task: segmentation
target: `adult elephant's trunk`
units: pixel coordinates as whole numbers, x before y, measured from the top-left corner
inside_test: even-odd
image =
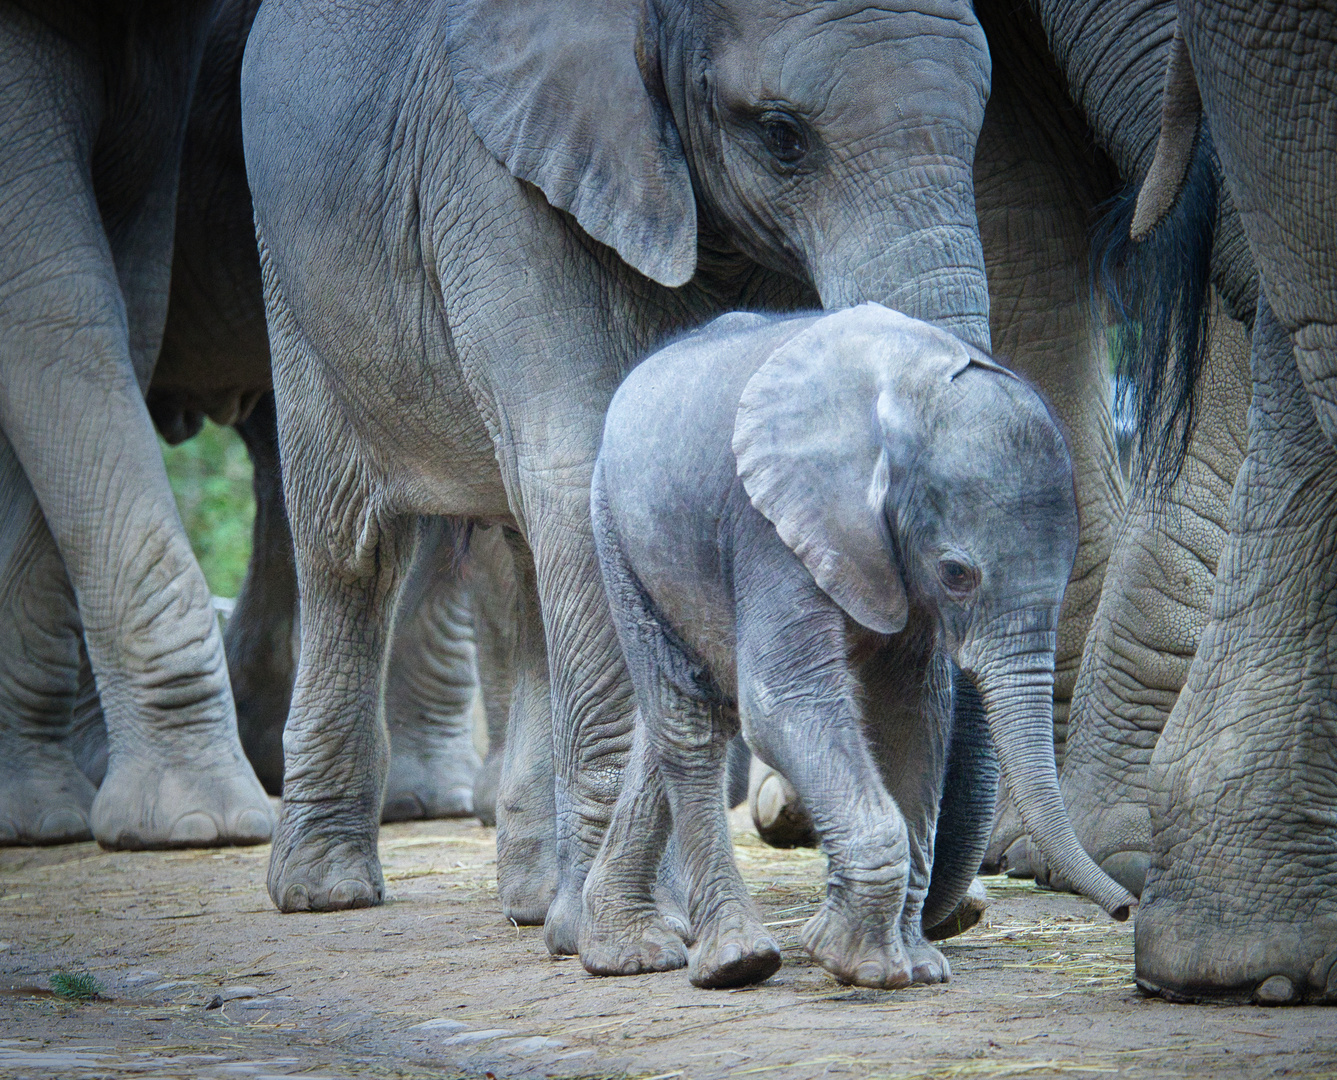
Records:
[[[1027,829],[1051,866],[1081,893],[1096,902],[1118,921],[1125,921],[1136,899],[1097,866],[1076,839],[1059,790],[1053,747],[1053,681],[1055,638],[1053,611],[1034,609],[995,620],[961,650],[960,664],[973,678],[983,699],[990,729],[1005,776]]]
[[[867,215],[862,215],[825,249],[812,270],[814,282],[826,310],[872,301],[947,329],[985,351],[990,351],[989,298],[983,251],[973,201],[973,183],[970,167],[964,162],[951,168],[940,167],[931,186],[918,192],[890,191],[873,194]]]

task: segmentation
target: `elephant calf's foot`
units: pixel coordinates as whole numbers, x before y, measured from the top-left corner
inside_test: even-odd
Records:
[[[104,848],[134,850],[261,844],[271,840],[275,819],[267,797],[238,747],[235,753],[223,753],[215,764],[195,759],[184,764],[167,764],[143,756],[127,762],[123,755],[114,755],[92,806],[91,822],[94,836]]]
[[[749,796],[750,811],[755,826],[761,838],[770,846],[779,848],[817,847],[818,840],[812,819],[793,786],[782,775],[754,759],[752,767],[754,771]]]
[[[897,922],[898,912],[883,918],[879,912],[873,919],[853,917],[828,899],[802,930],[803,945],[819,964],[843,983],[885,989],[905,987],[915,983],[935,983],[947,981],[951,969],[940,952],[925,942],[916,942],[908,949],[902,939]]]
[[[966,894],[948,915],[934,926],[926,930],[925,936],[928,941],[940,941],[962,934],[979,923],[988,906],[988,899],[984,884],[976,877],[972,882]]]
[[[61,746],[44,746],[31,754],[16,755],[0,768],[0,846],[23,845],[49,845],[91,840],[90,811],[97,791],[77,767],[70,753]]]
[[[470,741],[466,746],[446,743],[429,753],[392,751],[382,815],[384,823],[408,820],[466,817],[474,815],[473,788],[480,761]]]
[[[295,808],[288,803],[271,854],[268,877],[268,889],[273,901],[281,912],[323,912],[380,905],[384,898],[384,884],[374,836],[366,836],[366,826],[360,821],[353,822],[341,833],[337,822],[324,821],[322,834],[317,835],[303,819],[305,807]]]
[[[723,915],[703,932],[689,954],[689,979],[693,985],[703,988],[727,988],[763,982],[781,967],[781,952],[775,940],[750,911],[738,910]]]

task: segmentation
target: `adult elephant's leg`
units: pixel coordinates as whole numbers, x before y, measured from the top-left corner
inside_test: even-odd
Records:
[[[533,493],[526,501],[542,510],[527,521],[527,534],[536,565],[536,589],[541,607],[551,684],[551,723],[555,784],[557,887],[545,924],[545,940],[554,954],[577,954],[582,887],[601,842],[616,800],[631,739],[634,699],[601,581],[590,523],[589,486],[596,446],[588,446],[588,461],[565,478]],[[514,709],[508,739],[514,737]],[[597,440],[598,424],[589,425]]]
[[[505,747],[507,722],[515,677],[515,657],[517,626],[517,587],[511,554],[500,526],[475,530],[464,572],[470,593],[477,654],[477,672],[487,730],[487,754],[475,778],[473,793],[474,812],[485,825],[495,825],[497,793]]]
[[[1252,353],[1254,385],[1247,453],[1230,502],[1229,535],[1221,551],[1210,617],[1184,687],[1150,760],[1152,852],[1136,928],[1136,971],[1140,986],[1176,999],[1241,999],[1272,1003],[1337,999],[1337,761],[1337,457],[1316,418],[1314,405],[1297,371],[1289,336],[1260,296]]]
[[[381,677],[392,606],[413,545],[414,520],[378,508],[375,483],[350,435],[339,404],[318,380],[322,367],[287,313],[276,287],[267,282],[270,324],[274,329],[275,382],[281,440],[296,450],[286,455],[284,481],[301,596],[301,644],[289,718],[284,733],[283,809],[269,863],[268,890],[280,911],[331,910],[375,905],[383,901],[384,885],[376,846],[387,771],[388,743],[381,707]]]
[[[79,675],[80,627],[72,592],[63,565],[30,486],[6,439],[0,434],[0,498],[5,508],[0,517],[0,844],[49,844],[91,839],[90,813],[96,789],[78,768],[67,739]]]
[[[1145,879],[1150,840],[1147,770],[1158,737],[1182,687],[1208,616],[1218,555],[1225,540],[1229,498],[1247,442],[1247,409],[1251,387],[1248,340],[1244,327],[1217,311],[1209,357],[1199,384],[1197,424],[1182,472],[1168,494],[1155,499],[1138,489],[1130,499],[1111,562],[1074,697],[1070,734],[1061,781],[1064,799],[1078,839],[1103,869],[1136,895]],[[1055,888],[1069,887],[1040,867],[1039,879]]]
[[[496,802],[498,888],[504,914],[519,923],[533,926],[545,922],[558,882],[556,812],[554,798],[553,717],[547,653],[533,557],[520,535],[506,529],[506,539],[512,555],[516,600],[515,615],[514,682]]]
[[[86,650],[80,638],[80,654],[78,690],[75,697],[67,743],[80,770],[94,786],[100,785],[106,774],[109,755],[107,733],[96,684]]]
[[[282,737],[290,706],[298,640],[298,596],[291,535],[283,497],[274,398],[271,392],[259,399],[248,418],[235,426],[247,447],[252,462],[255,509],[250,560],[241,590],[224,632],[224,642],[241,743],[262,784],[271,795],[281,793],[284,767]]]
[[[382,821],[469,816],[473,811],[472,794],[474,779],[481,763],[473,741],[473,705],[476,689],[476,650],[469,590],[459,570],[458,525],[445,519],[426,519],[421,527],[415,558],[396,611],[386,671],[385,712],[390,741],[390,761]]]
[[[1094,209],[1117,183],[1109,164],[1093,160],[1085,129],[1072,121],[1072,109],[1050,62],[1011,27],[987,27],[992,49],[1002,47],[1004,33],[1019,37],[1005,42],[1018,61],[1026,49],[1034,62],[997,68],[975,164],[976,201],[990,287],[991,334],[995,351],[1039,386],[1064,427],[1072,455],[1081,523],[1078,551],[1058,627],[1054,690],[1055,751],[1061,764],[1068,733],[1070,706],[1083,648],[1098,602],[1124,497],[1114,435],[1107,354],[1100,336],[1093,331],[1088,280],[1088,232]],[[1026,862],[1025,829],[1010,797],[999,798],[994,834],[985,859],[986,867],[1011,866]],[[1019,85],[1018,69],[1031,77],[1028,86]]]
[[[184,534],[142,396],[165,317],[180,140],[191,80],[194,43],[203,9],[181,4],[150,23],[120,26],[117,47],[72,47],[71,39],[26,15],[9,13],[0,21],[0,142],[19,149],[0,162],[0,297],[0,423],[28,477],[72,582],[109,733],[109,765],[92,809],[93,834],[107,846],[154,847],[264,841],[273,827],[267,801],[241,751],[219,633],[208,589]],[[154,100],[130,121],[116,110],[123,102]],[[92,154],[93,143],[118,146],[115,154]]]

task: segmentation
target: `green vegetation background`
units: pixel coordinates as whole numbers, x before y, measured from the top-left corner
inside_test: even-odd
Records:
[[[213,594],[231,598],[237,597],[249,559],[254,505],[251,484],[252,468],[243,442],[233,429],[207,422],[200,434],[176,447],[161,443],[164,461],[185,527]]]

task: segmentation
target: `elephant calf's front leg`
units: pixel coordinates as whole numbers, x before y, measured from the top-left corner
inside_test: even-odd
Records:
[[[832,610],[822,639],[814,640],[813,602],[783,604],[787,611],[808,613],[794,624],[776,626],[774,620],[757,620],[756,629],[744,632],[739,655],[740,708],[748,740],[757,753],[790,779],[811,814],[829,861],[826,899],[802,932],[803,945],[819,963],[844,983],[883,988],[944,981],[950,973],[945,958],[918,933],[918,910],[913,911],[914,933],[908,933],[903,918],[911,869],[910,843],[905,820],[883,784],[855,712],[854,686],[844,666],[804,657],[845,657],[842,614]],[[740,627],[752,622],[740,614]]]

